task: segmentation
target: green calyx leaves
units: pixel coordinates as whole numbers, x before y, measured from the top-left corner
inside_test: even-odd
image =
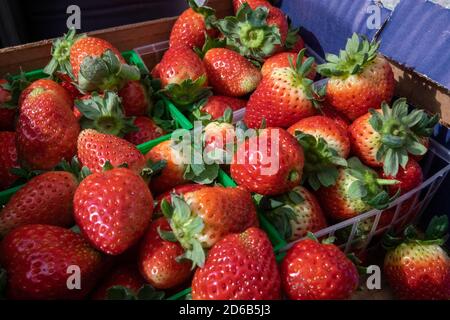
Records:
[[[203,75],[195,80],[187,79],[180,84],[170,84],[163,88],[160,92],[164,93],[172,102],[183,110],[187,108],[194,103],[198,101],[208,97],[212,95],[211,89],[205,86],[207,79],[206,75]]]
[[[369,42],[367,38],[354,33],[352,37],[347,42],[345,50],[341,50],[339,56],[332,54],[327,54],[326,57],[327,63],[318,66],[318,72],[325,77],[346,77],[361,73],[367,65],[371,63],[376,59],[380,43],[375,41]]]
[[[1,88],[9,92],[11,97],[9,101],[4,101],[0,102],[0,108],[9,109],[17,109],[19,99],[22,92],[25,88],[29,86],[31,82],[27,80],[25,74],[22,70],[19,75],[14,77],[10,76],[6,77],[7,82],[0,85]]]
[[[130,132],[139,130],[134,124],[135,117],[126,117],[123,112],[123,108],[119,96],[114,92],[110,91],[106,91],[103,96],[95,92],[92,95],[90,99],[79,100],[75,101],[75,106],[83,115],[83,116],[80,122],[83,129],[91,128],[105,134],[109,134],[121,137]]]
[[[390,250],[394,249],[399,245],[403,243],[409,243],[421,245],[435,245],[440,246],[444,244],[448,238],[448,229],[449,225],[448,216],[443,215],[441,216],[434,216],[429,223],[425,233],[419,232],[415,226],[411,225],[407,226],[403,232],[402,236],[397,236],[391,231],[384,235],[383,242],[383,246],[386,250]]]
[[[56,39],[53,43],[51,52],[52,58],[48,65],[43,69],[44,73],[50,75],[54,75],[57,71],[63,73],[67,74],[73,78],[73,74],[72,69],[70,62],[70,51],[73,44],[79,39],[86,36],[84,35],[76,35],[76,30],[72,27],[64,36],[64,37]]]
[[[192,261],[192,269],[196,266],[203,267],[205,260],[205,251],[199,238],[204,228],[204,223],[202,218],[196,215],[182,197],[174,194],[171,197],[171,203],[165,200],[162,201],[161,208],[164,215],[168,220],[173,233],[163,232],[163,237],[169,241],[177,240],[185,250],[185,253],[176,259],[180,260],[187,259]]]
[[[306,51],[306,49],[302,49],[297,56],[295,65],[290,56],[289,58],[289,62],[291,70],[293,75],[294,83],[302,88],[305,95],[308,100],[310,100],[317,109],[320,109],[320,104],[324,99],[326,91],[326,86],[322,86],[317,89],[313,84],[315,82],[307,77],[312,71],[315,60],[312,56],[304,60]]]
[[[267,23],[267,18],[269,13],[269,9],[265,7],[259,7],[254,10],[251,9],[249,5],[245,3],[240,8],[235,17],[230,16],[216,22],[216,26],[225,36],[227,41],[227,45],[244,56],[250,59],[261,61],[265,58],[271,56],[274,52],[277,45],[281,45],[281,37],[279,28],[273,25],[269,26]]]
[[[374,130],[380,134],[381,146],[378,150],[376,156],[377,161],[382,161],[384,171],[387,175],[396,177],[399,167],[405,168],[409,159],[409,154],[416,155],[424,155],[428,149],[423,145],[422,139],[431,135],[434,127],[438,121],[438,116],[430,117],[423,110],[415,109],[409,113],[407,102],[405,98],[400,98],[394,102],[391,109],[387,103],[382,104],[382,112],[380,113],[374,110],[370,110],[371,116],[369,122]]]
[[[213,8],[205,6],[199,6],[196,2],[195,0],[188,0],[187,2],[191,9],[200,14],[203,15],[207,29],[209,29],[213,28],[216,21],[215,11]]]
[[[227,44],[226,43],[226,39],[222,39],[210,37],[206,33],[205,42],[202,48],[194,48],[194,50],[201,59],[203,60],[204,57],[206,53],[210,50],[214,48],[225,48]]]
[[[329,187],[335,185],[339,174],[338,167],[347,167],[347,161],[338,155],[337,151],[329,146],[327,142],[322,138],[317,138],[314,136],[297,131],[295,135],[296,138],[305,151],[305,162],[303,179],[308,182],[312,189],[317,190],[322,186]]]
[[[155,162],[148,160],[146,166],[142,169],[141,174],[141,175],[144,179],[144,180],[148,181],[153,177],[161,173],[161,171],[165,168],[167,164],[167,160],[162,160]]]
[[[392,197],[389,194],[385,188],[385,186],[397,184],[397,180],[380,179],[376,171],[362,164],[358,158],[354,157],[347,160],[348,168],[345,169],[347,174],[351,176],[354,179],[349,186],[347,191],[350,198],[355,200],[360,199],[372,207],[381,210],[387,208],[391,202],[395,200],[398,196],[398,193]]]
[[[68,172],[74,175],[77,179],[80,182],[92,173],[86,166],[81,167],[81,165],[79,161],[77,156],[75,156],[71,159],[70,163],[66,160],[62,160],[55,168],[56,171],[63,171]]]
[[[292,230],[291,221],[299,222],[295,210],[295,206],[302,204],[305,200],[299,192],[293,190],[281,196],[274,197],[260,196],[256,197],[255,201],[259,210],[263,212],[268,220],[272,223],[279,233],[287,240],[292,237]]]
[[[113,286],[108,289],[107,292],[106,300],[161,300],[165,297],[165,293],[161,291],[158,291],[150,285],[146,284],[139,289],[137,293],[132,291],[128,288],[123,286]]]
[[[203,136],[202,132],[198,132],[198,130],[193,130],[189,132],[190,137],[185,136],[186,132],[183,131],[179,141],[173,140],[173,144],[172,147],[175,152],[179,152],[183,158],[184,163],[186,164],[184,174],[184,179],[192,181],[201,184],[211,184],[216,180],[219,174],[220,165],[218,159],[210,157],[204,151]],[[177,132],[172,135],[176,136]]]
[[[141,76],[140,69],[136,66],[122,63],[116,55],[111,50],[107,50],[99,57],[93,57],[89,56],[85,57],[80,67],[80,70],[78,76],[78,86],[81,91],[94,91],[117,90],[123,87],[124,84],[128,81],[139,80]]]
[[[296,28],[292,26],[292,21],[289,19],[288,18],[289,27],[287,36],[285,44],[285,49],[289,50],[293,49],[299,39],[299,28]]]

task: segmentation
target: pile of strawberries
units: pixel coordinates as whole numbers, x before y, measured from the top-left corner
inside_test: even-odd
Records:
[[[336,235],[337,239],[316,239],[312,234],[334,223],[347,220],[375,208],[384,211],[376,228],[391,226],[395,211],[389,207],[395,199],[420,186],[424,178],[420,164],[438,117],[430,117],[422,110],[410,109],[405,99],[394,100],[394,77],[389,62],[378,53],[379,44],[354,34],[339,55],[327,55],[325,64],[317,65],[312,57],[306,57],[303,41],[282,11],[265,0],[233,0],[235,16],[219,19],[211,8],[188,1],[190,6],[176,21],[170,37],[170,47],[150,74],[126,62],[116,48],[103,39],[76,35],[73,30],[54,42],[51,61],[44,70],[50,77],[30,83],[22,76],[0,81],[0,191],[27,181],[0,211],[0,287],[9,299],[161,299],[191,286],[191,299],[349,299],[359,286],[358,261],[345,255],[333,241],[346,241],[345,233]],[[450,260],[442,247],[448,223],[446,217],[436,217],[423,234],[409,225],[415,210],[413,200],[405,200],[399,213],[411,216],[395,229],[405,235],[386,234],[385,276],[397,297],[405,299],[450,299]],[[144,154],[136,146],[176,129],[162,102],[170,100],[191,120],[203,124],[199,142],[193,132],[176,132]],[[261,229],[258,214],[268,219],[287,242],[295,242],[288,251],[276,255],[267,234]],[[363,242],[373,228],[374,219],[361,221],[356,237]],[[217,182],[229,173],[238,187],[225,187]],[[245,108],[244,120],[233,125],[233,112]],[[327,78],[327,82],[313,83],[319,74]],[[206,157],[204,162],[189,161],[199,155]]]

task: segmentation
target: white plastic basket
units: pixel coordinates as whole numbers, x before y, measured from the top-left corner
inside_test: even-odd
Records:
[[[422,161],[422,165],[424,177],[424,182],[418,187],[403,195],[397,199],[390,205],[389,209],[395,210],[391,223],[382,228],[378,228],[379,221],[383,214],[387,214],[387,211],[373,210],[342,222],[330,226],[314,233],[317,238],[325,238],[334,236],[337,233],[344,230],[351,230],[347,239],[341,239],[340,247],[347,253],[355,250],[354,246],[357,242],[357,251],[361,251],[366,249],[370,246],[378,244],[372,241],[375,236],[380,235],[394,226],[401,226],[404,222],[409,221],[412,215],[417,214],[412,220],[417,221],[423,213],[446,177],[450,170],[450,151],[434,140],[430,139],[429,151],[426,157]],[[355,237],[359,225],[372,220],[373,222],[370,232],[363,239]],[[285,251],[291,248],[299,239],[282,248],[281,251]],[[409,203],[407,212],[402,212],[402,206],[408,201]]]

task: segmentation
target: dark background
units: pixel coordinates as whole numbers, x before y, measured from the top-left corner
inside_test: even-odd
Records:
[[[61,36],[66,30],[66,21],[69,16],[66,12],[67,7],[71,5],[78,5],[81,10],[81,32],[145,21],[159,18],[179,15],[187,6],[186,0],[33,0],[0,0],[0,47],[5,47]]]

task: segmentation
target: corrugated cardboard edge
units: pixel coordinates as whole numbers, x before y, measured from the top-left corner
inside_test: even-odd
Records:
[[[166,18],[116,27],[90,32],[87,34],[100,37],[110,42],[114,45],[121,51],[131,50],[137,47],[156,42],[164,41],[168,39],[173,25],[177,17]],[[20,72],[20,68],[26,71],[43,68],[49,62],[52,39],[1,49],[0,50],[0,77],[9,73],[16,74]],[[221,17],[232,13],[232,5],[231,1],[215,0],[209,0],[208,5],[216,9],[217,15]]]

